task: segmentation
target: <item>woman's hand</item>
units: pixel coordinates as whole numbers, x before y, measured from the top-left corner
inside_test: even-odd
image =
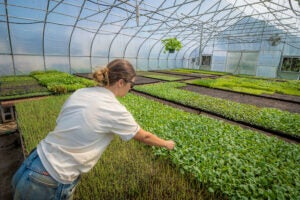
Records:
[[[170,150],[174,149],[175,145],[175,142],[172,140],[167,140],[165,143],[165,148],[169,150]]]
[[[163,147],[169,150],[172,150],[175,146],[175,142],[172,140],[165,140],[151,133],[140,128],[140,129],[134,137],[135,140],[139,141],[152,146],[156,146]]]

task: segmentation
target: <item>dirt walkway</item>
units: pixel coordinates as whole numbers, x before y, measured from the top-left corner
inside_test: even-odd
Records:
[[[201,94],[215,97],[229,100],[245,104],[249,104],[254,105],[258,107],[269,107],[276,108],[294,113],[300,113],[300,101],[299,103],[295,103],[282,100],[278,100],[262,97],[234,92],[208,88],[199,86],[189,85],[185,87],[183,87],[183,89],[199,93]],[[300,97],[294,97],[294,100],[297,101]]]
[[[192,85],[187,85],[181,89],[183,89],[209,96],[225,99],[240,103],[254,105],[258,107],[270,107],[295,113],[300,113],[300,97],[296,96],[286,95],[282,95],[278,94],[272,95],[258,96],[247,94],[216,89]],[[154,83],[163,82],[158,80],[140,76],[137,76],[136,81],[137,85]],[[273,97],[271,98],[265,98],[267,97]]]
[[[0,157],[1,161],[0,164],[0,199],[7,200],[8,200],[12,199],[12,195],[10,189],[10,187],[11,179],[14,173],[20,165],[23,160],[23,156],[19,133],[16,130],[15,122],[8,122],[10,123],[2,124],[0,126]]]

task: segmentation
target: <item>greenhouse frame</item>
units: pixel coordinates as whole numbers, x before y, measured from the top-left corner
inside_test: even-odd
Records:
[[[300,0],[47,0],[0,0],[0,195],[0,199],[10,200],[14,199],[135,200],[233,200],[239,199],[300,200],[300,7]]]
[[[92,72],[95,67],[105,65],[110,61],[116,58],[126,58],[134,64],[137,70],[149,70],[173,68],[183,68],[202,69],[275,78],[299,79],[300,39],[300,3],[296,0],[246,0],[242,1],[234,0],[179,0],[169,1],[165,0],[157,1],[138,0],[134,1],[117,0],[113,1],[91,0],[54,0],[44,1],[0,0],[0,75],[14,75],[27,74],[32,71],[54,69],[70,73]],[[173,53],[164,53],[161,39],[174,37],[181,41],[183,47],[180,51]]]

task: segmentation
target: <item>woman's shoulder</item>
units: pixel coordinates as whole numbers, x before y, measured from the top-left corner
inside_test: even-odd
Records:
[[[103,94],[107,93],[107,89],[106,88],[94,86],[95,87],[91,87],[81,88],[77,90],[76,89],[76,93],[83,94],[85,93],[90,94],[94,94],[92,93],[99,94]]]

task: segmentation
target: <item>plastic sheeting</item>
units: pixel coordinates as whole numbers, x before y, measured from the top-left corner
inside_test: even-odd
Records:
[[[250,64],[255,68],[250,70],[244,70],[244,73],[267,75],[264,69],[272,69],[270,73],[274,75],[273,68],[278,68],[280,63],[272,63],[272,67],[261,63],[266,52],[281,52],[281,54],[274,53],[278,56],[287,55],[300,56],[300,17],[300,8],[296,0],[202,0],[182,0],[178,1],[160,0],[155,1],[145,0],[131,0],[127,1],[115,0],[26,0],[0,0],[0,76],[15,74],[26,74],[35,70],[44,70],[55,69],[69,73],[84,72],[91,72],[95,67],[104,65],[116,58],[125,58],[130,60],[137,70],[147,70],[185,67],[190,68],[200,68],[190,61],[202,55],[212,55],[211,70],[220,71],[226,71],[226,63],[234,62],[227,56],[229,51],[257,51],[259,60],[257,65]],[[169,37],[176,37],[182,42],[183,47],[180,51],[173,54],[165,53],[161,40]],[[274,46],[270,45],[270,37],[280,36],[280,42]]]

